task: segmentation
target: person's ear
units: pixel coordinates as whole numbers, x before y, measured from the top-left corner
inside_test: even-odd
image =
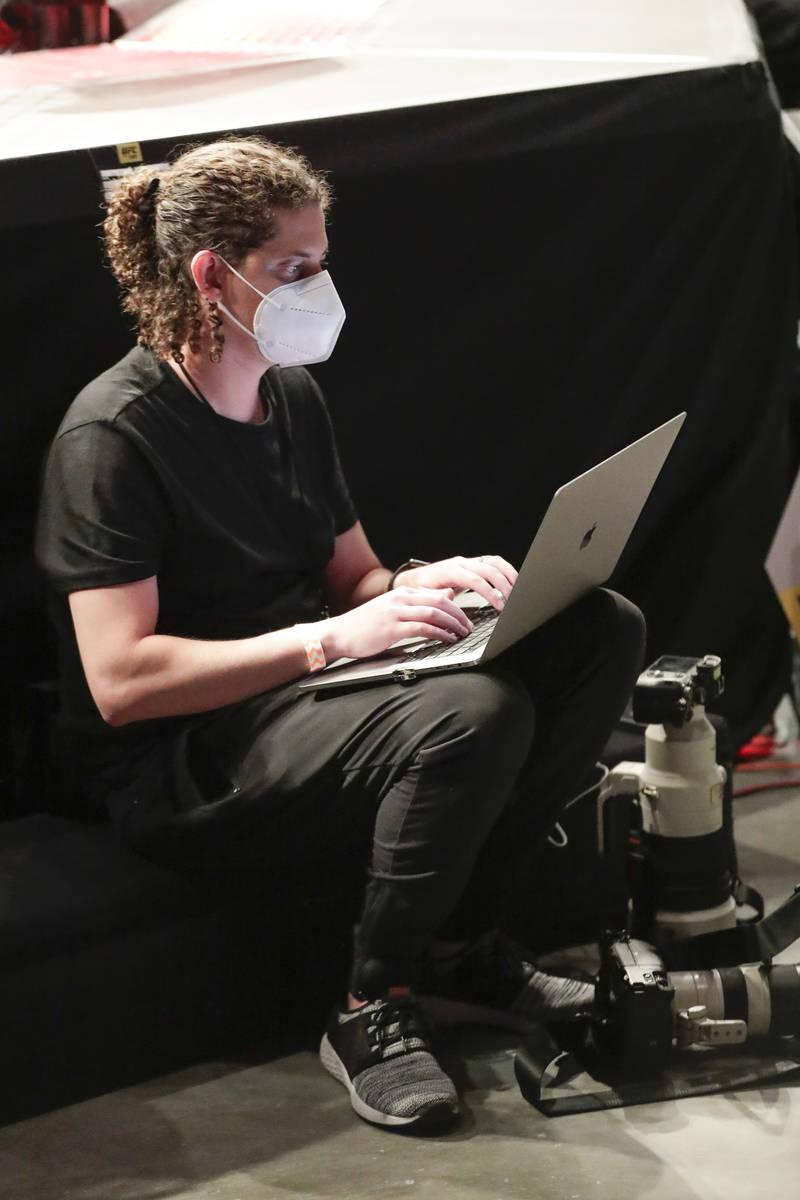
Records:
[[[209,250],[201,250],[194,255],[190,266],[191,274],[198,289],[209,301],[218,301],[221,297],[221,275],[224,267],[218,255]]]

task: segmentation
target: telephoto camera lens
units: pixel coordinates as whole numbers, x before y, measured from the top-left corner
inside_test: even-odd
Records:
[[[719,657],[707,654],[702,660],[664,655],[639,676],[633,695],[633,717],[641,723],[645,721],[645,763],[619,762],[609,776],[610,787],[617,786],[630,793],[634,779],[638,784],[639,814],[638,874],[634,890],[634,932],[661,945],[736,926],[736,907],[733,892],[731,833],[725,822],[726,787],[731,790],[727,771],[717,761],[717,733],[705,713],[705,704],[717,698],[724,687]]]
[[[776,1037],[800,1034],[800,964],[775,965],[765,964],[750,964],[737,967],[695,971],[669,971],[669,980],[675,990],[671,1008],[675,1014],[702,1005],[711,1021],[743,1021],[747,1028],[747,1037]]]

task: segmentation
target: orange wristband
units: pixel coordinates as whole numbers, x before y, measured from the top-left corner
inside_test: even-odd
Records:
[[[327,664],[324,652],[320,641],[318,637],[314,635],[304,636],[303,645],[306,657],[308,669],[309,673],[314,673],[325,668]]]

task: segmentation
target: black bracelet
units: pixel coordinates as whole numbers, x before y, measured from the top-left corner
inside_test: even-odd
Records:
[[[414,558],[411,558],[394,570],[390,577],[385,590],[387,593],[393,590],[397,577],[403,572],[416,567],[430,565],[427,561]]]

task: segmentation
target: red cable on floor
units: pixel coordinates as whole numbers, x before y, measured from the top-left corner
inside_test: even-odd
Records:
[[[781,789],[800,789],[800,776],[796,780],[778,781],[770,783],[754,785],[734,791],[733,795],[734,799],[755,793]]]
[[[791,768],[800,769],[800,762],[783,760],[770,760],[768,761],[737,763],[734,768],[736,772],[745,772],[790,769]]]

